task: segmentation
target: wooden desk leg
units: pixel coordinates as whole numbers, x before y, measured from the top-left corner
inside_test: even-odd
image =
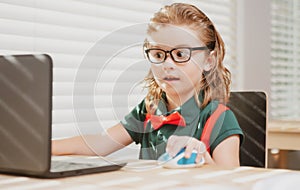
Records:
[[[280,150],[279,155],[279,168],[286,169],[287,167],[287,162],[288,150]]]

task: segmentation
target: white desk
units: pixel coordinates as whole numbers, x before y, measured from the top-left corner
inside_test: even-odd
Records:
[[[278,186],[280,181],[276,180],[276,176],[285,175],[296,175],[300,179],[300,172],[288,170],[264,169],[249,167],[241,167],[233,169],[222,170],[222,169],[206,165],[200,168],[186,169],[165,169],[156,165],[156,162],[152,161],[130,161],[126,167],[118,171],[80,176],[57,179],[39,179],[24,177],[19,177],[7,175],[0,175],[0,189],[11,190],[36,189],[51,190],[55,189],[62,190],[69,190],[78,189],[82,190],[107,189],[160,189],[182,189],[229,190],[233,190],[238,189],[247,190],[254,189],[252,190],[270,189],[259,185],[263,185],[273,177],[272,184]],[[299,180],[292,180],[295,182],[282,182],[285,188],[289,185],[300,186]]]

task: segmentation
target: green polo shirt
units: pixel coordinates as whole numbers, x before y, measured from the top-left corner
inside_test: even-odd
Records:
[[[160,101],[155,114],[158,115],[168,115],[177,110],[184,118],[186,123],[185,127],[168,124],[163,125],[160,129],[154,130],[151,126],[151,122],[147,123],[146,127],[143,127],[147,112],[144,100],[133,109],[129,114],[125,116],[121,123],[125,128],[135,143],[141,145],[140,154],[140,159],[156,159],[165,152],[167,140],[171,135],[186,136],[191,136],[200,139],[206,121],[218,106],[218,101],[211,101],[205,108],[201,109],[198,107],[194,97],[192,97],[181,106],[172,111],[168,112],[164,98]],[[240,140],[242,143],[243,137],[243,133],[238,123],[236,118],[231,110],[227,110],[221,114],[216,123],[212,132],[210,140],[210,155],[219,144],[226,138],[236,134],[240,135]],[[202,96],[200,95],[198,100],[202,101]]]

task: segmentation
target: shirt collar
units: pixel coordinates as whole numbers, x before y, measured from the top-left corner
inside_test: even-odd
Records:
[[[162,98],[159,102],[158,107],[156,111],[156,115],[168,115],[176,111],[178,111],[185,119],[187,123],[190,123],[192,121],[197,117],[198,117],[201,110],[199,106],[198,106],[194,96],[193,96],[189,99],[183,104],[179,107],[175,109],[168,112],[167,109],[167,103],[165,93],[164,95],[163,93]],[[201,90],[198,97],[200,102],[204,101],[203,100],[202,92]]]

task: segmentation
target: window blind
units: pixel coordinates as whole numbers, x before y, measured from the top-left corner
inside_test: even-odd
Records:
[[[142,79],[148,70],[141,51],[141,43],[129,44],[134,38],[143,39],[140,32],[133,29],[140,29],[163,4],[171,3],[176,1],[144,0],[100,0],[28,0],[24,1],[14,0],[0,0],[0,50],[2,54],[48,53],[52,58],[54,66],[53,97],[53,137],[59,137],[72,136],[81,133],[88,133],[98,131],[99,121],[103,127],[109,127],[117,122],[126,113],[144,97],[138,79]],[[232,88],[236,87],[235,73],[237,72],[236,53],[236,22],[235,18],[236,10],[236,0],[231,0],[193,0],[189,1],[179,1],[194,4],[205,12],[215,24],[225,41],[227,53],[225,59],[225,63],[231,71],[233,76],[233,83]],[[97,64],[97,60],[106,62]],[[95,60],[90,65],[88,60]],[[106,57],[107,52],[111,57]],[[112,56],[112,50],[116,50]]]
[[[300,110],[299,106],[300,102],[300,34],[300,0],[272,0],[272,7],[271,11],[272,19],[272,41],[271,48],[272,52],[271,75],[271,97],[270,95],[271,103],[271,118],[282,119],[295,119],[300,117]]]
[[[92,76],[98,76],[99,69],[95,69],[95,65],[91,64],[84,67],[80,68],[86,57],[90,57],[88,52],[100,42],[104,37],[109,37],[112,32],[117,31],[121,31],[118,35],[113,36],[100,52],[104,52],[123,45],[126,40],[138,37],[139,33],[127,33],[123,28],[129,28],[134,25],[148,22],[153,13],[159,9],[162,4],[149,1],[131,0],[124,1],[120,0],[111,1],[107,0],[96,1],[90,0],[28,0],[24,1],[12,0],[0,0],[0,39],[1,43],[0,48],[1,54],[47,53],[52,57],[54,66],[53,71],[53,137],[61,137],[77,135],[79,133],[89,133],[99,129],[99,119],[103,122],[102,127],[108,127],[118,122],[111,101],[116,80],[128,66],[138,62],[143,59],[140,43],[127,51],[123,51],[111,59],[101,76],[96,82],[91,80]],[[127,94],[122,94],[122,92],[128,92],[124,88],[131,88],[130,77],[125,80],[121,81],[118,87],[123,89],[119,90],[114,96],[115,105],[121,103],[127,107],[119,107],[118,109],[128,112],[132,105],[136,104],[140,101],[141,92],[137,90],[133,91],[127,98]],[[127,71],[126,76],[141,76],[146,73],[148,68],[144,66],[140,66]],[[85,126],[78,128],[75,111],[85,119],[79,121],[80,126]],[[90,115],[95,112],[98,114],[96,119]],[[78,73],[84,76],[76,81]],[[94,102],[94,105],[89,105],[91,98]],[[94,89],[93,93],[90,93],[89,89]],[[76,111],[73,110],[76,103]],[[121,101],[125,99],[126,104]],[[98,118],[99,114],[102,118]]]

